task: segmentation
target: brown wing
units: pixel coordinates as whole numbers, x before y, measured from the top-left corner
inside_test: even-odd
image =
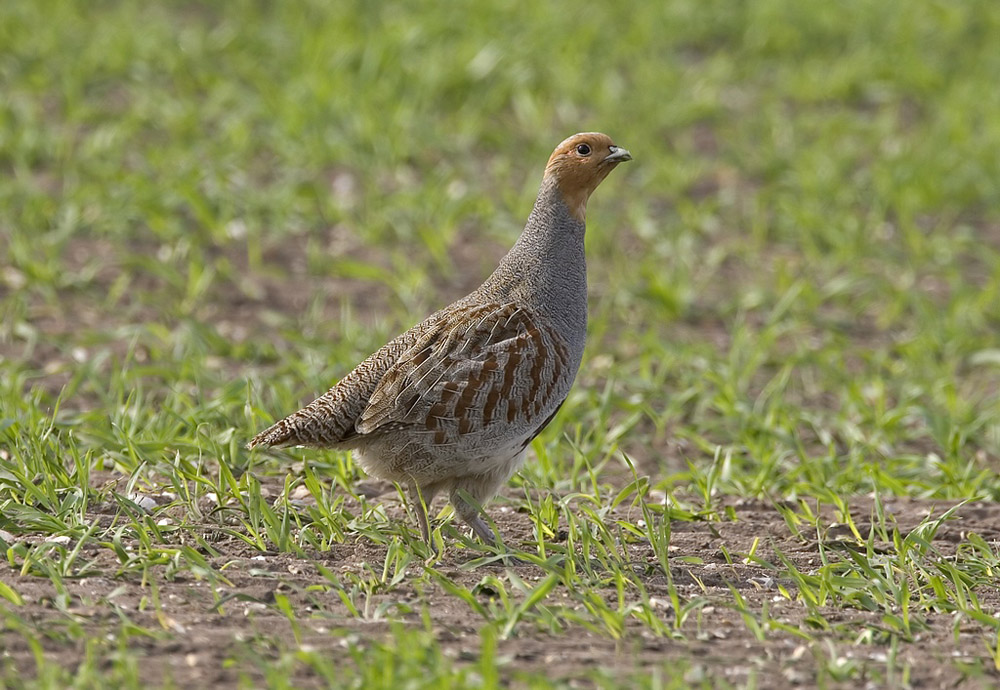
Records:
[[[404,425],[433,432],[435,445],[455,443],[463,435],[480,435],[488,439],[491,428],[523,427],[525,435],[532,434],[563,400],[573,377],[568,350],[562,338],[546,323],[525,309],[514,304],[471,305],[449,310],[436,328],[429,332],[407,352],[383,376],[356,425],[356,430],[364,435],[388,425]]]

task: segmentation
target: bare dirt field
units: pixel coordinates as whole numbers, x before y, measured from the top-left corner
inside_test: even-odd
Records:
[[[692,686],[710,672],[739,687],[753,680],[759,687],[812,686],[814,676],[798,671],[804,655],[814,654],[795,632],[813,625],[834,626],[827,631],[813,630],[829,639],[830,684],[836,685],[836,666],[862,667],[872,687],[907,681],[914,688],[991,687],[1000,680],[997,672],[970,680],[956,661],[976,666],[989,655],[984,626],[943,613],[915,626],[911,642],[891,651],[877,643],[883,612],[866,610],[861,598],[855,608],[831,607],[819,618],[794,599],[798,594],[794,581],[775,577],[776,549],[804,574],[860,548],[848,528],[827,509],[822,514],[823,533],[793,536],[774,506],[755,501],[729,502],[734,520],[673,522],[670,550],[673,583],[684,600],[704,600],[682,628],[686,640],[654,635],[636,620],[619,640],[581,626],[555,635],[525,626],[498,644],[502,678],[516,683],[516,671],[536,670],[583,688],[591,685],[590,672],[599,668],[630,674],[645,670],[661,673],[671,658],[696,661],[682,670]],[[352,664],[344,651],[344,640],[378,640],[389,635],[393,622],[422,627],[422,611],[409,609],[416,602],[434,611],[431,631],[446,655],[458,663],[472,663],[479,655],[481,618],[464,602],[435,585],[416,592],[406,580],[365,600],[366,616],[354,616],[334,593],[324,590],[318,566],[338,574],[365,575],[364,563],[381,570],[387,550],[364,539],[305,557],[259,551],[207,524],[204,535],[214,552],[204,554],[209,565],[224,575],[226,584],[170,575],[167,565],[144,574],[114,575],[120,564],[111,551],[84,546],[78,557],[88,563],[86,576],[65,581],[70,600],[95,603],[59,611],[59,594],[45,578],[18,578],[18,586],[25,603],[19,613],[39,622],[51,619],[53,631],[64,625],[80,626],[96,638],[118,624],[117,608],[140,627],[164,631],[132,642],[141,654],[141,675],[152,683],[171,678],[178,687],[230,687],[240,682],[264,682],[258,661],[272,653],[267,640],[284,637]],[[540,579],[544,571],[530,564],[470,566],[463,550],[452,547],[432,568],[474,593],[484,605],[497,596],[488,579],[506,567],[527,582]],[[947,560],[972,530],[988,541],[1000,540],[1000,506],[965,506],[938,527],[932,548],[937,557]],[[672,616],[669,586],[651,550],[637,543],[631,550],[634,567],[664,619]],[[885,512],[904,535],[932,514],[941,515],[948,506],[933,502],[893,499],[885,504]],[[508,510],[501,498],[494,510],[498,526],[512,543],[533,541],[527,516]],[[79,664],[86,650],[79,640],[66,644],[54,633],[43,641],[48,660],[69,666]],[[33,668],[33,652],[21,636],[9,630],[2,635],[3,655],[27,673]],[[856,503],[851,513],[857,529],[866,536],[873,516],[871,501]],[[767,611],[774,624],[750,625],[733,603],[737,592],[749,611]],[[294,632],[288,619],[272,604],[282,594],[300,615]],[[301,669],[290,681],[294,687],[318,687],[326,683]],[[390,516],[405,519],[402,507],[392,493],[383,495]],[[871,640],[846,640],[837,627],[868,630]],[[1000,609],[1000,593],[979,593],[983,609]],[[610,603],[635,596],[609,586],[600,591]],[[111,524],[112,514],[90,515],[97,524]],[[151,584],[160,601],[157,612],[150,607]],[[619,508],[608,519],[636,517]],[[425,566],[415,561],[408,570],[418,574]],[[890,546],[875,541],[875,551]],[[548,597],[559,599],[558,587]]]

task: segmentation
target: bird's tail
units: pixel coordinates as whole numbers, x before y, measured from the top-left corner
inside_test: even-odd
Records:
[[[271,447],[281,447],[297,445],[295,441],[291,440],[292,435],[289,423],[287,418],[274,424],[256,435],[245,445],[249,451],[258,446]]]
[[[305,407],[272,425],[252,438],[247,445],[247,449],[252,449],[258,446],[273,447],[307,446],[321,448],[349,448],[352,439],[358,436],[355,426],[356,414],[350,414],[340,403],[340,397],[334,389]]]

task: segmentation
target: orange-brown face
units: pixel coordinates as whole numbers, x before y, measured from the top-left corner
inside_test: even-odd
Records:
[[[584,221],[587,200],[600,183],[619,163],[632,159],[628,151],[615,145],[606,134],[592,132],[576,134],[568,138],[558,145],[552,154],[546,167],[545,178],[554,177],[565,202],[574,216],[579,220]]]

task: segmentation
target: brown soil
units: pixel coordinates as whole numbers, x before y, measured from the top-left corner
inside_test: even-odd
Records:
[[[830,642],[829,654],[858,662],[879,688],[885,682],[887,646],[879,640],[854,644],[860,630],[883,630],[882,613],[841,607],[820,610],[835,629],[820,632],[807,618],[808,610],[795,600],[796,586],[772,570],[741,560],[756,545],[756,557],[774,563],[777,549],[805,573],[820,567],[819,542],[792,536],[774,506],[757,502],[731,503],[736,520],[673,523],[671,573],[683,601],[704,597],[708,603],[683,626],[683,640],[655,636],[639,621],[631,621],[621,641],[579,627],[554,636],[524,624],[498,646],[504,677],[528,668],[587,686],[588,673],[601,666],[626,674],[659,668],[674,658],[695,661],[692,682],[700,672],[723,675],[737,687],[755,675],[759,687],[814,686],[812,650],[795,634],[773,628],[759,641],[734,608],[733,587],[747,600],[747,609],[759,616],[766,601],[771,618]],[[343,639],[355,633],[362,640],[379,640],[389,635],[389,620],[353,618],[335,593],[308,588],[326,581],[317,570],[318,564],[341,576],[349,572],[361,574],[366,563],[380,572],[387,550],[363,538],[305,557],[257,551],[239,540],[217,534],[212,546],[221,554],[207,559],[231,584],[218,586],[219,596],[240,595],[214,610],[210,583],[185,576],[167,578],[161,566],[153,573],[163,614],[158,618],[149,602],[153,590],[136,574],[114,576],[120,565],[111,550],[87,546],[79,559],[93,562],[86,577],[65,580],[71,601],[65,614],[56,608],[57,593],[48,578],[21,577],[7,565],[0,565],[2,579],[14,583],[25,600],[18,615],[56,630],[72,618],[94,637],[117,629],[118,619],[105,599],[110,598],[135,624],[164,633],[135,642],[143,659],[141,673],[152,682],[170,676],[179,687],[230,687],[241,677],[263,680],[242,642],[259,635],[293,640],[287,619],[272,605],[276,592],[286,595],[299,617],[303,644],[343,657]],[[908,666],[911,687],[992,687],[1000,678],[994,669],[988,678],[962,679],[959,662],[990,668],[986,627],[942,613],[928,618],[910,642],[899,645],[896,670]],[[409,579],[388,593],[375,595],[370,611],[383,602],[408,602],[417,612],[397,614],[391,606],[386,617],[421,627],[421,600],[432,613],[433,631],[446,654],[460,663],[474,662],[481,647],[478,632],[484,621],[464,603],[435,586],[415,591]],[[971,530],[990,542],[1000,539],[1000,505],[967,506],[940,529],[933,543],[943,557],[950,555]],[[637,545],[632,553],[634,566],[665,620],[671,619],[667,581],[649,547]],[[464,569],[473,553],[451,543],[437,569],[450,579],[471,589],[488,574],[503,575],[501,565]],[[885,506],[904,534],[932,511],[940,515],[945,505],[894,499]],[[502,500],[491,511],[509,542],[531,543],[531,525],[526,515],[510,510]],[[0,650],[24,674],[34,673],[33,654],[20,633],[0,632]],[[73,668],[85,655],[80,641],[43,640],[49,660]],[[822,544],[829,554],[844,553],[849,533],[830,513]],[[862,500],[851,514],[865,535],[872,508]],[[1000,609],[1000,594],[995,590],[978,592],[984,612]],[[530,581],[544,574],[533,565],[509,565],[520,578]],[[321,679],[304,675],[289,680],[296,687],[318,686]],[[404,517],[392,493],[383,496],[391,516]],[[637,519],[624,508],[607,518]],[[613,603],[618,595],[611,586],[603,594]],[[229,658],[246,659],[233,667],[222,663]],[[558,588],[549,594],[549,602],[561,600]],[[792,602],[780,594],[781,586],[792,595]],[[111,515],[93,516],[110,524]],[[693,556],[702,562],[683,562]]]

